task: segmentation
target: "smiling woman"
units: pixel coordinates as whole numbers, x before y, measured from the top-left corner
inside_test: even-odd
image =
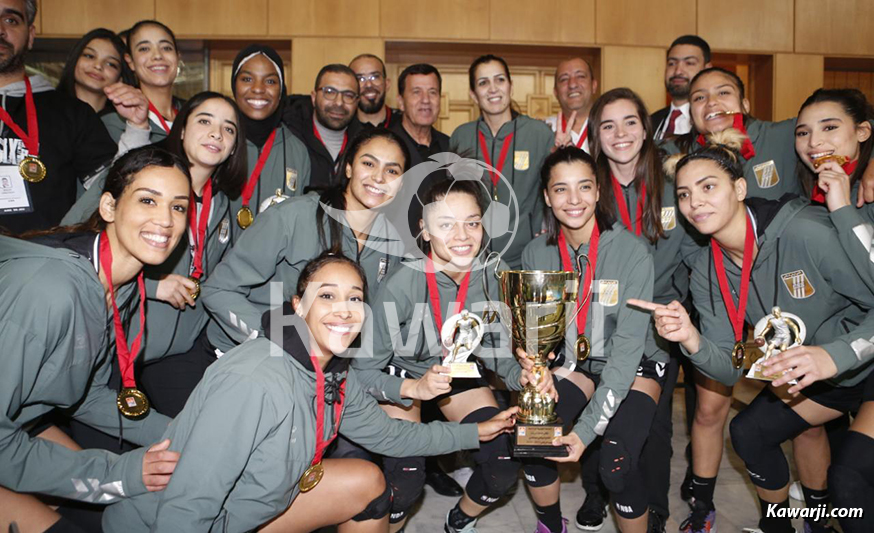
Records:
[[[107,104],[107,98],[104,92],[105,88],[119,81],[132,85],[136,84],[133,74],[124,58],[125,52],[125,43],[113,32],[102,27],[86,33],[71,49],[58,83],[58,89],[90,104],[97,114],[112,110]]]

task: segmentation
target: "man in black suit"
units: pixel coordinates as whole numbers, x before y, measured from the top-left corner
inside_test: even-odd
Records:
[[[676,39],[671,45],[667,54],[665,77],[665,86],[672,99],[670,105],[652,114],[651,119],[654,126],[655,139],[659,141],[688,133],[692,126],[689,110],[690,106],[689,102],[690,84],[693,77],[703,69],[711,67],[711,52],[708,43],[697,35],[685,35]]]

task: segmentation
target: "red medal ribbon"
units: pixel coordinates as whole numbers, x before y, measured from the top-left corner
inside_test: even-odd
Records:
[[[314,134],[319,141],[324,145],[325,144],[319,132],[315,122],[315,116],[313,119],[313,130]],[[348,140],[348,128],[344,133],[344,137],[338,157],[343,153],[346,147]]]
[[[819,187],[818,183],[815,183],[811,195],[811,201],[826,204],[826,193]],[[857,166],[859,160],[845,162],[841,167],[848,176],[851,177]]]
[[[490,167],[489,172],[493,188],[496,188],[499,180],[499,174],[502,170],[514,135],[514,133],[510,133],[503,141],[498,162],[497,167],[493,167],[485,136],[482,131],[478,131],[478,135],[484,162]]]
[[[591,298],[586,298],[590,291],[595,275],[597,260],[597,254],[600,235],[599,227],[596,221],[591,234],[587,256],[589,260],[591,275],[590,277],[587,272],[584,278],[584,284],[581,292],[578,293],[578,298],[585,298],[585,303],[576,318],[577,334],[581,335],[585,334],[585,329],[589,307],[591,302]],[[560,230],[558,238],[558,244],[563,270],[572,272],[576,271],[574,264],[571,260],[566,239],[563,230]]]
[[[733,127],[747,137],[743,140],[741,148],[741,155],[747,161],[755,157],[756,153],[754,146],[750,140],[746,129],[743,123],[743,113],[735,113],[733,121]],[[706,141],[703,134],[699,134],[696,140],[699,145],[706,146]]]
[[[584,128],[580,137],[575,144],[576,147],[582,149],[583,145],[587,139],[588,131],[588,124],[586,124],[585,128]],[[566,118],[562,115],[562,131],[566,131],[567,126],[567,122]]]
[[[332,436],[325,441],[324,436],[325,387],[325,376],[317,358],[314,354],[310,354],[311,361],[315,370],[316,376],[316,442],[315,453],[311,465],[314,466],[321,463],[324,451],[336,437],[338,433],[342,412],[342,407],[344,402],[346,381],[344,380],[339,389],[339,398],[335,403],[335,430]]]
[[[640,237],[642,230],[642,218],[644,207],[646,192],[646,187],[645,183],[641,185],[640,193],[635,220],[635,225],[633,228],[630,215],[621,184],[618,181],[611,173],[612,186],[616,202],[618,206],[623,223],[628,230]]]
[[[202,203],[200,215],[198,218],[193,189],[191,193],[189,212],[189,228],[195,231],[193,243],[194,247],[193,270],[191,276],[199,281],[203,274],[203,257],[205,246],[207,228],[212,197],[212,179],[210,178],[206,183],[203,189]]]
[[[746,227],[739,299],[737,307],[735,305],[729,289],[723,258],[723,252],[718,242],[713,238],[711,242],[712,253],[721,294],[735,335],[736,342],[740,342],[742,338],[743,328],[748,292],[751,276],[751,269],[753,261],[753,247],[755,238],[750,217],[746,216]]]
[[[171,130],[161,113],[157,109],[151,101],[149,101],[149,105],[148,109],[157,116],[158,119],[163,130],[169,135]],[[174,113],[175,115],[175,108]]]
[[[439,290],[437,285],[434,264],[430,253],[426,258],[426,280],[428,288],[430,303],[438,330],[438,337],[443,326],[443,322],[439,294]],[[460,312],[465,303],[470,281],[470,270],[468,270],[463,279],[458,291],[456,305],[450,314],[452,316]]]
[[[112,277],[112,251],[108,236],[104,230],[99,237],[99,263],[104,272],[109,287],[113,310],[113,319],[116,336],[115,340],[120,369],[124,388],[135,388],[134,363],[140,347],[145,323],[145,295],[144,274],[141,269],[138,275],[137,282],[140,297],[139,306],[139,331],[130,348],[128,346],[118,307],[116,302]]]
[[[36,109],[34,104],[32,88],[28,77],[25,75],[24,80],[26,90],[25,95],[26,117],[28,130],[26,134],[13,120],[10,114],[0,106],[0,120],[8,126],[24,143],[29,155],[34,157],[38,157],[39,149],[39,133]]]
[[[260,178],[261,173],[272,150],[273,144],[276,134],[275,128],[262,147],[262,150],[242,193],[242,203],[244,207],[248,207],[256,185]]]

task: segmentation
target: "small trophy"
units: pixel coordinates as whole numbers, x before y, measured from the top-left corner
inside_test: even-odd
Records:
[[[459,313],[448,318],[444,323],[441,329],[441,341],[447,352],[442,364],[450,368],[449,375],[453,378],[477,378],[481,376],[476,363],[467,361],[468,358],[479,345],[483,336],[484,326],[481,318],[465,309]]]
[[[499,281],[499,296],[511,316],[504,316],[503,321],[511,331],[514,346],[524,346],[527,354],[534,361],[533,380],[519,394],[518,402],[520,409],[515,430],[513,453],[515,457],[561,457],[569,455],[565,446],[553,446],[553,439],[563,436],[563,422],[555,413],[555,402],[549,395],[538,392],[536,388],[548,370],[548,354],[564,341],[567,324],[572,321],[583,305],[577,305],[577,295],[580,285],[578,274],[572,271],[508,271],[498,272],[499,261],[495,261],[494,275]],[[578,259],[578,263],[587,258],[582,254]],[[493,252],[485,263],[492,259]]]
[[[275,194],[261,202],[259,208],[259,212],[263,212],[268,208],[283,202],[289,198],[289,197],[283,194],[281,189],[276,189]]]
[[[754,336],[756,344],[763,351],[764,355],[753,363],[746,377],[767,381],[772,381],[780,376],[764,374],[762,363],[772,356],[794,347],[802,345],[806,336],[806,328],[804,323],[796,314],[782,312],[779,307],[773,307],[772,312],[761,319],[756,324],[754,330]],[[792,384],[797,383],[793,379]]]

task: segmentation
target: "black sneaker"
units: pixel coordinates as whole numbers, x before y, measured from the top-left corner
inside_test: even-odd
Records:
[[[576,517],[576,527],[581,530],[588,531],[596,531],[601,529],[607,514],[607,504],[600,494],[595,492],[592,494],[587,494],[584,503],[578,511]]]
[[[694,502],[691,507],[691,513],[680,526],[679,531],[682,533],[715,533],[716,529],[715,523],[716,515],[715,509],[711,508],[704,502]]]
[[[685,477],[681,485],[680,490],[681,499],[685,502],[691,506],[694,504],[692,473],[691,468],[687,468]]]
[[[668,518],[653,510],[649,510],[648,517],[648,524],[647,533],[666,533],[666,524]]]

